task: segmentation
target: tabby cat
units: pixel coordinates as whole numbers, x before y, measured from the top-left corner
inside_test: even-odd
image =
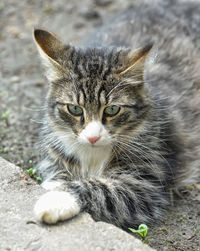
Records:
[[[177,189],[189,184],[196,182],[199,175],[200,157],[200,44],[197,39],[200,32],[200,19],[196,18],[200,11],[200,6],[194,3],[187,3],[176,1],[148,1],[135,2],[133,7],[100,29],[83,48],[78,48],[71,45],[64,45],[54,34],[37,28],[34,32],[34,37],[46,68],[46,76],[49,81],[49,89],[46,100],[45,111],[41,133],[41,152],[44,158],[38,166],[38,170],[44,181],[41,185],[50,191],[39,198],[34,209],[37,219],[50,224],[71,218],[83,211],[90,213],[95,220],[100,220],[111,223],[124,229],[135,226],[141,223],[151,223],[162,216],[165,209],[169,203],[169,194],[172,189]]]

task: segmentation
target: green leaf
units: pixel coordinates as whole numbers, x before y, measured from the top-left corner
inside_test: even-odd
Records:
[[[147,237],[146,236],[148,232],[148,228],[146,224],[141,224],[140,226],[139,224],[138,230],[139,230],[142,235],[143,233],[143,237]]]
[[[36,168],[31,168],[25,171],[31,176],[31,177],[35,175],[36,171],[37,171]]]
[[[130,231],[134,233],[138,233],[138,230],[132,229],[133,228],[128,228]]]
[[[8,119],[8,117],[11,112],[12,111],[9,110],[5,111],[5,112],[1,114],[0,119],[5,120],[3,119]]]
[[[36,176],[35,179],[40,182],[42,182],[42,178],[38,176]]]
[[[129,228],[130,231],[134,233],[138,233],[141,237],[143,239],[147,236],[148,230],[148,229],[147,225],[143,224],[139,225],[139,226],[137,230],[135,229]]]

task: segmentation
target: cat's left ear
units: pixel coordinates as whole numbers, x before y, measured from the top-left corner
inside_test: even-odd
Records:
[[[124,58],[123,59],[123,63],[122,70],[117,74],[121,77],[125,77],[130,78],[128,77],[133,77],[139,80],[143,80],[143,78],[145,63],[147,57],[151,50],[153,46],[153,44],[149,44],[149,45],[139,48],[139,49],[128,52]]]
[[[60,58],[61,60],[64,48],[64,45],[54,34],[44,30],[39,29],[35,29],[33,35],[35,41],[38,49],[42,58],[42,60],[46,68],[46,77],[51,81],[53,81],[60,77],[60,75],[64,70],[61,64]]]

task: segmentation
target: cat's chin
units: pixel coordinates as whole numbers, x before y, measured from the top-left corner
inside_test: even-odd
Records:
[[[90,149],[94,149],[98,148],[98,149],[111,147],[111,142],[107,141],[109,140],[104,140],[97,142],[94,144],[91,143],[86,140],[80,139],[79,138],[78,142],[82,147]]]
[[[104,145],[95,145],[89,144],[88,147],[94,149],[101,149],[106,146]]]
[[[83,144],[82,143],[82,148],[86,149],[85,150],[91,151],[95,151],[98,150],[96,151],[100,150],[99,151],[103,150],[109,146],[97,145]]]

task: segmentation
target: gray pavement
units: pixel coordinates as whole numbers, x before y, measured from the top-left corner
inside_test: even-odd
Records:
[[[57,250],[62,251],[78,251],[104,251],[108,250],[117,251],[124,250],[129,251],[152,251],[153,249],[144,244],[138,239],[127,233],[109,224],[101,222],[94,222],[92,218],[87,214],[83,214],[73,219],[53,226],[45,225],[36,222],[33,213],[33,206],[38,197],[45,191],[32,180],[25,177],[24,174],[20,168],[8,162],[0,157],[0,251],[20,251],[24,250],[33,251],[53,251]]]

